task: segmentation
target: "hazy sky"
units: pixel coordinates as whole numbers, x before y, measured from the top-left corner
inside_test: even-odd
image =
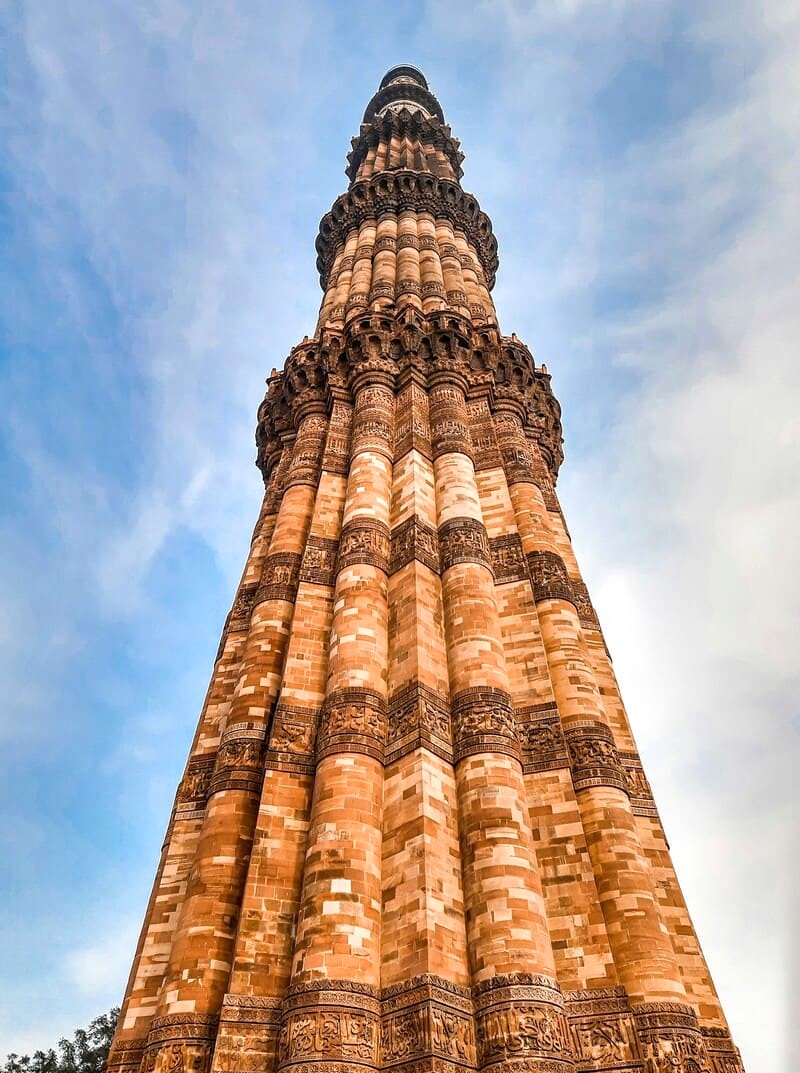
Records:
[[[7,30],[0,305],[0,587],[2,787],[0,791],[0,1052],[45,1046],[120,1000],[174,794],[260,501],[252,433],[266,375],[314,325],[320,294],[313,261],[318,220],[345,186],[344,157],[367,101],[389,65],[410,61],[423,69],[467,155],[464,181],[493,220],[502,262],[494,295],[503,330],[516,332],[548,366],[564,411],[566,459],[559,488],[576,548],[603,624],[688,902],[749,1073],[796,1073],[784,1044],[798,981],[796,784],[800,753],[798,741],[800,293],[800,32],[797,0],[690,2],[285,3],[196,0],[9,0],[1,17]]]

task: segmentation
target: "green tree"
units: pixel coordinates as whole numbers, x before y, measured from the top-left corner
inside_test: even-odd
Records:
[[[93,1019],[87,1028],[75,1030],[73,1041],[62,1037],[56,1049],[38,1050],[32,1055],[9,1054],[5,1062],[0,1069],[0,1073],[100,1073],[109,1051],[119,1016],[119,1007],[114,1007],[109,1012]]]

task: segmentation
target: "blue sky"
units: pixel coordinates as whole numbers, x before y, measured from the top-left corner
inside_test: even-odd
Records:
[[[746,1063],[753,1073],[791,1073],[786,1039],[791,998],[797,998],[797,906],[791,880],[797,849],[793,778],[799,762],[796,635],[800,596],[798,457],[800,96],[798,11],[790,0],[716,3],[551,2],[289,4],[166,0],[12,3],[6,6],[0,285],[0,586],[1,758],[0,1053],[48,1044],[120,999],[171,802],[260,502],[252,432],[265,377],[314,325],[320,294],[313,264],[317,222],[345,186],[344,157],[368,99],[388,66],[410,61],[424,70],[466,152],[464,183],[493,219],[502,257],[495,298],[503,329],[516,332],[549,368],[564,411],[566,457],[560,488],[575,545],[601,617],[690,907]]]

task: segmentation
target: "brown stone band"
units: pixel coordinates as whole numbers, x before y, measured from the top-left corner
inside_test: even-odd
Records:
[[[329,212],[322,218],[316,243],[317,263],[322,290],[326,289],[337,250],[344,247],[347,235],[367,221],[377,220],[382,213],[389,212],[399,214],[405,211],[429,212],[436,218],[446,218],[457,229],[463,231],[469,243],[476,251],[490,291],[494,285],[498,263],[497,243],[489,217],[482,212],[474,195],[466,193],[457,182],[438,178],[430,174],[402,170],[394,173],[384,172],[353,184],[348,191],[337,199]]]
[[[439,537],[437,529],[426,522],[419,516],[415,514],[391,529],[391,547],[389,565],[389,573],[394,574],[414,560],[421,562],[436,574],[440,573]]]
[[[415,680],[391,696],[388,707],[388,726],[385,761],[387,765],[420,747],[426,748],[447,762],[453,763],[450,705],[445,696]]]
[[[302,555],[298,553],[280,552],[269,555],[264,562],[260,581],[253,600],[253,607],[269,600],[281,600],[294,603],[298,587]]]
[[[320,980],[293,986],[284,1000],[278,1049],[277,1068],[281,1071],[307,1071],[309,1060],[315,1063],[314,1068],[330,1073],[351,1073],[360,1069],[373,1070],[378,1067],[380,1036],[380,999],[378,989],[350,981],[336,980]]]
[[[491,572],[492,565],[488,535],[482,522],[470,517],[460,517],[447,520],[439,526],[438,535],[440,562],[442,574],[455,565],[461,563],[477,563],[484,566]]]
[[[336,566],[340,541],[311,535],[308,539],[302,560],[299,577],[300,582],[331,587],[335,584],[336,572]]]
[[[383,762],[386,736],[387,714],[386,700],[378,693],[366,688],[344,688],[334,692],[327,698],[323,709],[318,744],[317,759],[336,753],[361,753]]]
[[[566,740],[572,774],[573,782],[576,792],[595,786],[612,786],[629,793],[628,782],[610,729],[604,724],[595,722],[574,723],[565,728],[564,735]]]
[[[263,753],[265,726],[249,723],[242,723],[228,727],[223,733],[208,791],[209,796],[221,791],[230,790],[240,790],[256,794],[260,793],[263,777]]]
[[[287,704],[279,701],[274,713],[264,767],[268,769],[289,771],[301,774],[313,772],[315,767],[315,745],[320,716],[320,710],[316,708]]]
[[[470,756],[488,753],[500,753],[509,755],[521,761],[520,749],[516,727],[516,721],[510,696],[501,689],[486,687],[473,687],[455,694],[451,701],[454,747],[454,759],[456,763]]]
[[[500,585],[528,580],[528,571],[525,557],[519,535],[515,533],[490,538],[489,542],[491,562],[496,584]]]
[[[530,1071],[534,1073],[572,1073],[574,1066],[574,1053],[562,995],[556,982],[548,977],[524,973],[516,973],[496,977],[473,988],[475,1012],[478,1061],[480,1069],[489,1073],[503,1073],[507,1070]]]
[[[633,1006],[633,1015],[645,1069],[687,1071],[712,1071],[711,1059],[694,1009],[681,1003],[655,1002]]]
[[[521,742],[523,759],[523,771],[527,774],[563,768],[569,766],[569,761],[566,744],[557,708],[554,703],[523,707],[517,710],[517,731]]]
[[[565,562],[558,554],[544,549],[527,553],[528,570],[533,590],[534,599],[537,603],[547,599],[561,599],[575,605],[575,597]]]
[[[359,518],[348,523],[343,527],[339,542],[337,565],[337,572],[354,565],[367,565],[372,566],[388,574],[391,549],[391,539],[389,527],[375,519]]]

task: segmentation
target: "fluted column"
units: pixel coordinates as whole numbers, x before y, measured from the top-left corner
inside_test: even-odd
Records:
[[[488,547],[470,451],[464,383],[452,368],[431,375],[430,408],[448,667],[449,673],[468,946],[476,1008],[478,1059],[482,1070],[500,1069],[511,1058],[525,1059],[527,1070],[570,1069],[572,1051],[560,992],[557,986],[543,900],[528,821],[520,755],[504,657]]]
[[[182,1048],[187,1064],[207,1061],[230,971],[235,936],[263,774],[262,757],[264,738],[280,679],[293,611],[300,557],[297,549],[304,546],[311,518],[325,428],[325,417],[312,409],[301,416],[288,481],[257,590],[239,678],[211,777],[205,818],[180,915],[159,1002],[159,1016],[153,1020],[148,1047],[156,1056],[160,1050]]]
[[[511,403],[501,403],[496,423],[517,523],[528,565],[550,672],[569,753],[572,776],[617,973],[630,998],[643,1053],[655,1059],[668,1052],[677,1033],[683,1033],[691,1052],[708,1062],[695,1010],[688,1004],[675,953],[656,898],[653,880],[632,812],[625,776],[590,663],[566,566],[554,540],[540,484],[547,484],[543,460],[531,453],[537,449],[525,438],[520,411]]]
[[[340,542],[329,655],[327,692],[318,741],[316,776],[295,949],[292,983],[284,1005],[279,1064],[280,1070],[304,1069],[307,1060],[324,1058],[329,1072],[378,1068],[379,1022],[382,792],[387,699],[389,510],[391,485],[393,392],[391,377],[366,358],[353,378],[354,412],[351,459]]]

